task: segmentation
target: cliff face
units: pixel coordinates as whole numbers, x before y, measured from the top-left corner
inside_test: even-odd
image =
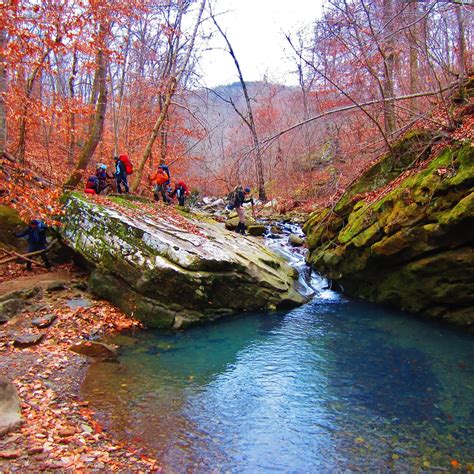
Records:
[[[430,159],[415,169],[411,166],[430,154],[433,141],[430,133],[414,131],[395,145],[394,150],[366,172],[345,193],[333,209],[326,209],[313,213],[304,226],[309,248],[308,261],[315,269],[339,283],[347,294],[380,303],[386,303],[410,312],[447,320],[462,325],[474,325],[474,149],[470,139],[452,140],[437,152],[434,159]]]
[[[152,327],[180,327],[225,316],[235,312],[267,309],[301,304],[306,300],[295,291],[296,272],[280,257],[274,254],[257,241],[227,231],[221,225],[190,220],[180,216],[174,217],[151,215],[141,202],[116,197],[112,200],[93,201],[78,193],[73,193],[64,202],[65,215],[60,231],[68,245],[90,263],[93,268],[90,283],[92,291]]]

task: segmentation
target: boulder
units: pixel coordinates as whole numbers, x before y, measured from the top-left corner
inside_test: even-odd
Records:
[[[274,307],[295,306],[306,301],[295,289],[297,274],[283,259],[258,242],[227,231],[219,223],[193,220],[175,213],[159,214],[155,208],[114,196],[110,208],[104,200],[99,204],[78,193],[71,193],[65,201],[65,216],[60,230],[68,245],[83,257],[94,268],[90,280],[90,289],[99,296],[112,302],[125,312],[133,315],[150,327],[181,327],[222,317],[236,312],[262,310]]]
[[[44,328],[49,327],[56,318],[56,314],[50,313],[52,314],[47,314],[34,319],[31,322],[32,325],[41,329]]]
[[[304,239],[298,235],[294,234],[290,234],[289,237],[289,242],[291,245],[296,247],[301,246],[304,244]]]
[[[4,436],[7,433],[19,427],[22,423],[20,400],[15,386],[4,377],[0,377],[0,437]]]
[[[99,342],[93,341],[81,341],[68,348],[73,352],[89,357],[97,359],[106,360],[116,360],[118,355],[117,348],[116,346],[113,346]]]
[[[265,232],[265,225],[261,224],[257,224],[253,225],[249,225],[247,231],[248,229],[248,233],[253,236],[262,236]]]
[[[0,322],[6,322],[12,317],[22,311],[25,306],[25,301],[19,298],[14,298],[1,302],[0,303]]]
[[[454,142],[438,151],[436,156],[423,166],[403,175],[404,166],[410,167],[423,151],[425,157],[429,156],[432,137],[423,132],[412,132],[393,147],[393,154],[389,154],[362,175],[343,195],[333,209],[324,209],[314,212],[304,226],[309,248],[308,261],[315,269],[331,279],[339,282],[348,294],[380,303],[389,304],[410,312],[448,321],[465,326],[474,325],[474,191],[474,149],[469,140]],[[377,199],[370,199],[371,194],[396,179],[396,185],[389,185]]]
[[[53,281],[49,283],[48,282],[47,288],[46,286],[47,291],[52,292],[61,291],[67,289],[67,286],[65,282],[63,281]]]
[[[271,209],[276,208],[276,207],[278,204],[277,200],[275,199],[268,201],[263,207],[266,209]]]
[[[41,291],[41,287],[35,287],[31,288],[27,288],[6,293],[0,296],[0,302],[4,302],[11,299],[21,299],[25,300],[33,298]]]
[[[210,202],[202,207],[203,212],[204,211],[208,211],[223,210],[226,206],[226,202],[222,199],[217,199],[215,200]]]
[[[18,348],[24,348],[29,347],[38,343],[44,338],[44,334],[40,333],[27,333],[23,334],[13,334],[13,345]]]
[[[225,221],[225,228],[228,230],[235,230],[237,227],[239,223],[239,217],[237,216],[233,216],[235,217],[231,217]],[[254,218],[248,215],[246,215],[246,224],[248,227],[257,225],[257,223]]]
[[[213,197],[206,196],[202,198],[202,201],[204,205],[208,205],[212,203],[212,202],[216,200],[216,199],[217,198]]]
[[[18,239],[13,233],[23,231],[27,226],[22,222],[18,213],[14,209],[0,204],[0,242],[8,247],[16,248],[22,252],[26,250],[27,245],[24,239]]]

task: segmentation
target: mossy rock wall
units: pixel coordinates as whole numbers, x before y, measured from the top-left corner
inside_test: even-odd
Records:
[[[355,183],[340,200],[333,210],[326,209],[313,213],[305,225],[309,248],[308,261],[315,269],[338,282],[348,294],[380,303],[386,303],[410,312],[451,321],[461,325],[474,325],[474,150],[470,141],[455,143],[445,148],[423,168],[414,173],[409,173],[390,190],[373,202],[353,199],[360,191],[377,189],[374,182],[389,183],[396,175],[383,173],[381,163],[363,175],[360,183]]]
[[[192,221],[197,233],[188,232],[182,224],[184,216],[177,220],[153,217],[141,211],[140,204],[114,197],[114,207],[108,207],[106,201],[99,204],[78,193],[73,193],[65,201],[66,214],[60,231],[70,247],[87,260],[94,268],[90,281],[92,290],[99,296],[111,301],[126,312],[133,315],[153,327],[181,327],[203,321],[215,319],[235,312],[266,309],[304,303],[304,298],[295,291],[296,273],[282,258],[274,254],[255,240],[236,235],[225,230],[222,224]]]

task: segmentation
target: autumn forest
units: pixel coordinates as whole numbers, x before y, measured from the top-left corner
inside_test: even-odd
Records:
[[[0,0],[0,472],[474,472],[474,338],[474,137],[473,0],[264,0]],[[248,58],[262,62],[257,50],[271,34],[270,23],[279,28],[278,62],[265,74],[252,72]],[[278,9],[281,21],[298,16],[305,22],[289,28],[275,22]],[[208,72],[209,57],[232,73]],[[274,39],[260,49],[270,58]],[[243,39],[251,39],[251,54],[243,52]],[[244,27],[234,27],[243,11]],[[247,20],[259,13],[258,26]]]
[[[97,162],[111,165],[114,154],[128,153],[136,167],[131,191],[148,194],[147,177],[159,162],[167,163],[195,189],[206,195],[223,195],[239,182],[249,183],[263,199],[279,198],[283,207],[307,207],[333,199],[369,162],[390,148],[400,135],[415,122],[426,120],[452,121],[446,100],[469,70],[472,51],[472,7],[461,2],[431,2],[382,0],[360,1],[333,0],[325,2],[323,13],[302,30],[285,32],[293,55],[294,71],[299,87],[260,81],[247,83],[232,40],[220,26],[212,2],[186,0],[172,1],[15,1],[3,2],[0,29],[1,58],[0,149],[12,164],[29,169],[47,185],[40,192],[51,207],[64,187],[80,187]],[[218,35],[236,66],[236,83],[212,89],[202,88],[197,67],[209,34]],[[23,185],[15,180],[2,184],[2,192],[22,196],[19,212],[24,213],[32,209]],[[436,118],[426,119],[436,109]]]

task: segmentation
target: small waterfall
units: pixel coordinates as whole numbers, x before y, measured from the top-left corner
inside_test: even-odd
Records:
[[[267,226],[265,237],[265,243],[271,250],[285,258],[291,266],[297,270],[299,275],[298,282],[299,285],[298,290],[301,294],[309,298],[316,298],[326,300],[332,300],[336,299],[340,301],[341,297],[335,292],[331,290],[331,282],[316,272],[312,271],[306,263],[307,248],[303,247],[293,247],[289,241],[289,237],[292,233],[302,238],[305,236],[300,225],[288,222],[279,222]],[[272,232],[271,228],[278,230],[278,233]]]

